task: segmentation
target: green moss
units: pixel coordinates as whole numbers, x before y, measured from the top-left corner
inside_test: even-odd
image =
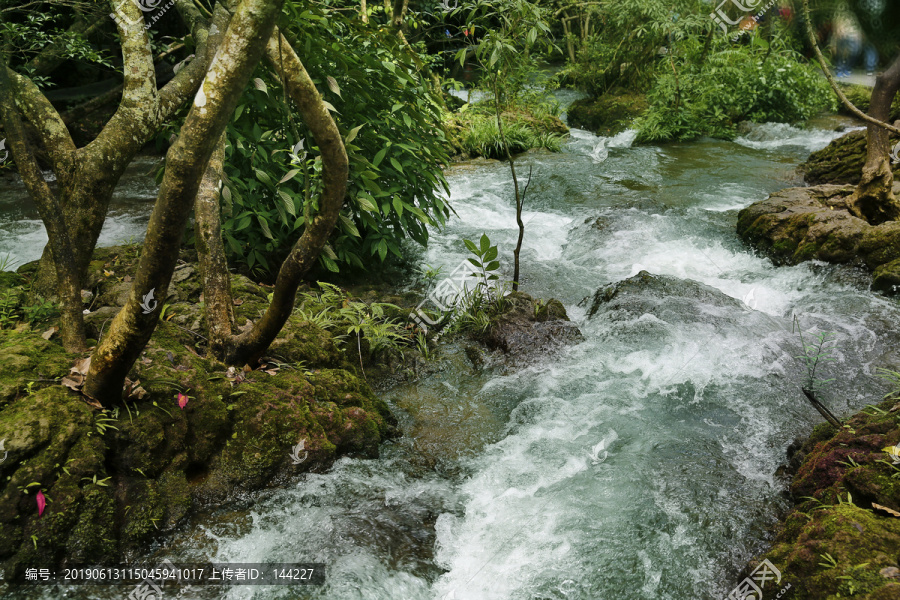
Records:
[[[41,379],[55,379],[65,375],[73,362],[58,344],[45,340],[36,332],[19,332],[11,330],[0,330],[0,384],[0,407],[26,392],[28,382]],[[32,390],[45,386],[46,382],[38,382],[32,385]]]
[[[589,98],[577,100],[571,104],[567,111],[567,118],[570,126],[590,130],[598,135],[609,136],[617,134],[628,128],[636,118],[644,113],[648,106],[645,95],[639,93],[620,89],[616,89],[598,98]]]

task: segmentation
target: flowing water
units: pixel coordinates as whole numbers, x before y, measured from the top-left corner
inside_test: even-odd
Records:
[[[159,164],[159,158],[154,156],[139,156],[132,161],[119,181],[110,204],[109,212],[98,241],[98,246],[103,247],[142,240],[158,188],[152,175]],[[0,171],[0,258],[8,261],[6,270],[13,270],[24,263],[39,259],[48,238],[37,210],[30,198],[20,178],[10,173],[4,174]],[[45,171],[44,176],[52,187],[55,183],[55,179],[51,171]]]
[[[777,268],[741,244],[734,231],[738,209],[799,181],[793,169],[810,152],[834,138],[833,122],[806,130],[780,125],[761,125],[734,142],[708,140],[663,146],[632,146],[633,133],[603,139],[575,129],[562,154],[530,153],[518,159],[518,173],[533,172],[526,202],[522,289],[535,296],[560,298],[583,332],[586,341],[515,371],[477,370],[454,345],[439,358],[437,373],[387,391],[386,397],[402,423],[403,438],[384,444],[380,460],[340,459],[327,474],[308,474],[293,487],[258,494],[248,509],[204,515],[158,552],[181,562],[327,562],[327,584],[318,588],[236,588],[224,593],[211,588],[183,592],[183,598],[292,598],[389,600],[712,599],[726,596],[744,562],[766,548],[770,528],[786,508],[783,480],[774,477],[789,444],[822,420],[799,393],[804,373],[792,324],[796,317],[806,335],[825,330],[836,333],[835,362],[827,365],[821,376],[837,378],[822,397],[840,415],[880,399],[885,387],[873,374],[898,341],[894,328],[900,314],[896,302],[867,291],[867,278],[852,269],[818,264]],[[421,263],[451,271],[464,257],[463,239],[487,233],[508,258],[516,237],[511,176],[502,162],[478,161],[450,170],[451,202],[460,217],[435,236]],[[589,318],[587,296],[641,271],[697,281],[718,291],[690,297],[690,286],[672,285],[672,296],[647,294],[634,300],[647,311],[603,308]]]

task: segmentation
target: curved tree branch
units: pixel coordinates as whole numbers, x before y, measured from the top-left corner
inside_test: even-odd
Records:
[[[10,147],[20,175],[37,207],[48,234],[50,250],[59,272],[57,290],[61,300],[61,331],[63,346],[67,351],[76,352],[85,350],[85,334],[79,280],[73,259],[72,244],[58,201],[47,184],[31,149],[13,96],[13,87],[5,64],[0,63],[0,106],[2,110],[2,124],[9,137]]]
[[[266,46],[267,58],[284,82],[288,93],[300,112],[304,121],[320,150],[323,164],[323,188],[319,201],[319,212],[308,220],[303,233],[280,268],[275,283],[272,301],[261,319],[249,330],[231,339],[222,359],[233,364],[253,363],[258,359],[279,333],[293,310],[296,293],[303,275],[313,266],[334,228],[346,195],[349,165],[344,143],[336,124],[325,106],[319,93],[296,53],[287,40],[277,30]]]

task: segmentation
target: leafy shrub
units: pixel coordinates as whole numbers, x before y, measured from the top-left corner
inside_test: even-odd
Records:
[[[725,37],[716,39],[707,57],[702,62],[703,46],[697,41],[685,43],[683,53],[677,57],[665,57],[660,60],[671,63],[669,72],[661,71],[648,96],[650,108],[637,122],[639,142],[686,140],[705,135],[727,139],[735,137],[737,124],[742,121],[795,123],[804,121],[823,110],[836,110],[836,98],[822,75],[781,37],[767,41],[752,33],[750,44],[732,45]]]
[[[389,253],[399,257],[402,240],[408,236],[423,246],[428,240],[428,226],[442,224],[450,212],[441,191],[449,191],[441,169],[448,161],[441,111],[426,71],[419,71],[412,53],[391,31],[372,29],[354,18],[293,2],[285,7],[291,13],[286,32],[343,133],[350,166],[347,199],[332,237],[318,260],[328,271],[337,272],[342,264],[364,269],[385,259]],[[227,130],[225,170],[226,180],[222,193],[222,231],[229,262],[262,277],[272,277],[296,240],[302,235],[307,220],[318,211],[317,201],[322,184],[319,151],[302,121],[293,110],[278,78],[259,68],[252,86],[245,90]]]

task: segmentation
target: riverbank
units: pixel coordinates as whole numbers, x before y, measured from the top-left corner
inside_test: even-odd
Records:
[[[764,591],[771,593],[790,584],[791,598],[798,600],[820,600],[849,597],[865,600],[888,600],[900,596],[900,463],[892,449],[900,445],[900,402],[897,395],[898,373],[892,372],[895,390],[889,398],[849,417],[840,431],[827,423],[820,424],[799,448],[791,448],[789,471],[793,472],[789,493],[794,506],[777,527],[772,547],[748,565],[745,576],[767,561],[779,572],[778,582],[772,576]]]

